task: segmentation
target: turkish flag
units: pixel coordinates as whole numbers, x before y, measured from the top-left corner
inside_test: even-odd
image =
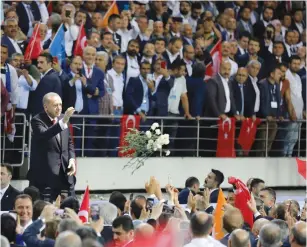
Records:
[[[74,50],[74,56],[82,56],[83,54],[83,50],[87,45],[87,40],[85,31],[84,26],[84,24],[83,24],[80,26],[79,33]]]
[[[219,129],[218,127],[218,133],[217,148],[216,157],[236,157],[234,145],[235,143],[235,119],[233,118],[227,118],[224,122],[221,118],[218,122]]]
[[[298,158],[296,158],[297,163],[298,171],[299,174],[304,177],[305,181],[306,179],[306,160],[302,160]]]
[[[37,59],[43,50],[42,49],[41,42],[41,38],[39,30],[40,23],[39,23],[35,25],[33,32],[33,34],[30,40],[25,52],[24,57],[25,60]]]
[[[126,153],[120,152],[122,147],[124,147],[128,145],[128,144],[125,140],[126,134],[132,130],[130,129],[139,129],[140,125],[140,116],[138,115],[123,115],[121,119],[121,123],[120,142],[119,152],[118,156],[121,157],[130,157],[133,155],[134,151],[135,150],[131,150],[128,152],[124,152]]]
[[[241,147],[244,151],[244,153],[246,156],[249,152],[254,142],[257,130],[257,127],[260,123],[261,122],[259,118],[258,117],[254,123],[251,118],[246,118],[242,123],[238,140],[238,145],[239,143]]]
[[[82,222],[84,223],[88,222],[89,218],[90,205],[89,200],[90,195],[89,192],[89,187],[88,185],[84,194],[83,198],[78,215]]]
[[[248,208],[247,203],[250,199],[251,201],[251,196],[248,188],[247,187],[241,180],[234,177],[229,177],[228,179],[228,183],[234,185],[236,189],[235,192],[235,207],[238,208],[241,212],[243,216],[244,220],[250,227],[251,229],[253,226],[254,219],[253,216],[253,212]]]
[[[212,58],[212,62],[211,62],[206,66],[205,81],[209,80],[211,78],[217,74],[219,70],[220,63],[222,59],[221,46],[222,48],[222,40],[219,40],[213,48],[211,49],[210,54]]]

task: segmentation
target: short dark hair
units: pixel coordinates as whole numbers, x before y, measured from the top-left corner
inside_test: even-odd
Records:
[[[190,188],[192,187],[196,184],[200,184],[199,180],[195,177],[190,177],[186,180],[185,185],[186,188]]]
[[[169,40],[169,44],[170,44],[174,45],[177,41],[181,41],[182,43],[182,39],[178,37],[173,37]]]
[[[1,215],[1,235],[5,236],[8,240],[11,244],[11,242],[15,243],[16,239],[16,225],[17,225],[16,221],[10,214],[6,213],[5,213]]]
[[[191,6],[191,10],[196,9],[202,9],[202,7],[201,3],[197,2],[193,2]]]
[[[119,59],[121,59],[125,60],[126,63],[126,58],[124,56],[120,55],[116,55],[113,59],[112,63],[113,65],[115,61]]]
[[[284,43],[281,41],[274,41],[273,46],[279,44],[283,45],[284,48]]]
[[[197,62],[199,63],[194,63],[192,67],[192,78],[204,78],[206,70],[206,66],[202,63]]]
[[[218,183],[218,188],[224,181],[224,175],[221,171],[213,169],[211,170],[215,175],[215,181],[219,182]]]
[[[131,39],[128,43],[128,47],[131,43],[135,43],[139,45],[140,45],[139,41],[136,39]]]
[[[77,12],[76,10],[75,17],[76,17],[78,13],[82,13],[86,15],[86,20],[87,18],[87,12],[85,10],[81,9],[80,8]]]
[[[8,164],[4,163],[5,164],[1,164],[1,168],[4,167],[7,169],[8,173],[10,173],[10,175],[13,175],[13,167]]]
[[[60,209],[62,209],[69,208],[74,210],[77,214],[79,212],[80,204],[79,200],[76,197],[70,196],[66,198],[61,202]]]
[[[200,221],[198,216],[199,214],[198,212],[191,217],[190,224],[191,230],[194,236],[197,237],[201,237],[210,233],[210,228],[211,230],[213,222],[213,218],[212,216],[208,214],[208,218],[206,221],[202,222]]]
[[[178,57],[179,58],[176,58],[170,66],[170,69],[173,70],[180,69],[181,66],[185,66],[185,64],[183,60]]]
[[[108,23],[108,24],[114,20],[118,18],[120,19],[121,17],[117,14],[112,14],[109,16]]]
[[[272,75],[270,74],[274,72],[278,69],[280,70],[280,67],[277,65],[275,65],[271,67],[268,72],[269,72],[268,75],[268,76]]]
[[[251,39],[251,34],[247,31],[242,31],[244,32],[240,32],[239,35],[239,39],[243,38],[244,37],[248,37],[246,38]]]
[[[165,44],[166,46],[167,43],[165,39],[160,37],[159,37],[154,40],[154,44],[158,41],[163,41]]]
[[[251,37],[249,41],[249,43],[252,41],[257,42],[259,45],[260,47],[260,40],[259,39],[255,37]]]
[[[266,6],[263,10],[263,14],[267,8],[268,9],[272,10],[273,14],[274,13],[274,9],[272,7]]]
[[[291,64],[293,60],[301,60],[299,56],[297,55],[292,55],[290,58],[289,64],[290,63]]]
[[[122,226],[122,229],[126,232],[130,232],[128,231],[134,230],[134,226],[132,220],[129,216],[127,216],[123,215],[125,216],[120,216],[115,219],[112,224],[113,229],[114,228],[117,228],[121,226]]]
[[[112,33],[107,31],[106,32],[102,32],[101,35],[101,40],[103,40],[106,35],[111,35],[112,37]]]
[[[124,210],[125,204],[127,200],[126,198],[121,192],[117,191],[113,191],[109,199],[109,202],[113,204],[123,212]]]
[[[45,206],[49,204],[48,202],[42,200],[39,200],[35,201],[35,202],[33,206],[33,212],[32,219],[33,221],[37,220],[40,216]]]
[[[254,178],[251,183],[251,188],[257,187],[256,186],[260,183],[265,183],[264,180],[258,178]]]
[[[40,192],[39,189],[33,186],[28,186],[30,187],[26,187],[23,192],[25,194],[29,195],[32,199],[33,203],[38,200],[39,200],[40,196]]]
[[[136,217],[134,218],[139,219],[142,211],[142,207],[141,207],[136,203],[136,199],[135,199],[133,200],[132,201],[130,206],[131,208],[131,213]]]
[[[276,208],[276,218],[281,220],[285,220],[286,208],[286,206],[283,202],[282,204],[278,204]]]
[[[52,55],[51,54],[47,52],[44,52],[40,54],[39,57],[45,57],[47,62],[48,63],[52,63],[53,59]]]
[[[278,68],[284,67],[288,68],[289,66],[287,63],[283,62],[278,65],[280,67]]]
[[[291,231],[292,231],[292,233],[294,240],[298,245],[302,246],[306,246],[306,232],[299,232],[295,226],[294,226]]]
[[[271,188],[264,188],[259,191],[267,191],[270,195],[270,196],[274,198],[274,203],[276,200],[276,194],[275,190],[274,190]]]
[[[15,198],[14,205],[15,206],[17,200],[20,199],[29,199],[32,203],[32,199],[30,195],[26,194],[21,194],[19,195]]]
[[[145,60],[142,62],[141,61],[140,68],[144,65],[148,65],[151,66],[151,63],[149,61]]]

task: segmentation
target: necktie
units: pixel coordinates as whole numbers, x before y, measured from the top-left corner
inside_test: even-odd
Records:
[[[52,121],[53,126],[56,122],[56,120],[54,118]]]
[[[242,105],[240,114],[243,115],[244,111],[244,96],[243,85],[242,84],[238,85],[240,86],[240,90],[241,96]]]

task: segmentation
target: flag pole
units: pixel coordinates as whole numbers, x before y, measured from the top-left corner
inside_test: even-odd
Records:
[[[34,37],[34,41],[35,41],[39,31],[39,27],[40,23],[41,22],[37,23],[35,27],[37,27],[36,33],[35,33]],[[30,51],[28,59],[31,59],[31,57],[33,50],[35,42],[32,42],[32,46]]]
[[[56,37],[58,33],[63,25],[63,22],[58,29],[54,37]],[[53,37],[53,39],[48,48],[50,48],[53,43],[55,39]]]
[[[101,22],[102,24],[106,18],[113,7],[116,2],[116,0],[113,0],[113,2],[109,9],[108,10],[105,14]]]

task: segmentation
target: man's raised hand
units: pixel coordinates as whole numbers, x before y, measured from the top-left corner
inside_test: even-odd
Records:
[[[69,107],[66,111],[64,117],[63,116],[63,121],[66,125],[68,123],[70,118],[73,114],[75,111],[76,110],[72,107]]]

